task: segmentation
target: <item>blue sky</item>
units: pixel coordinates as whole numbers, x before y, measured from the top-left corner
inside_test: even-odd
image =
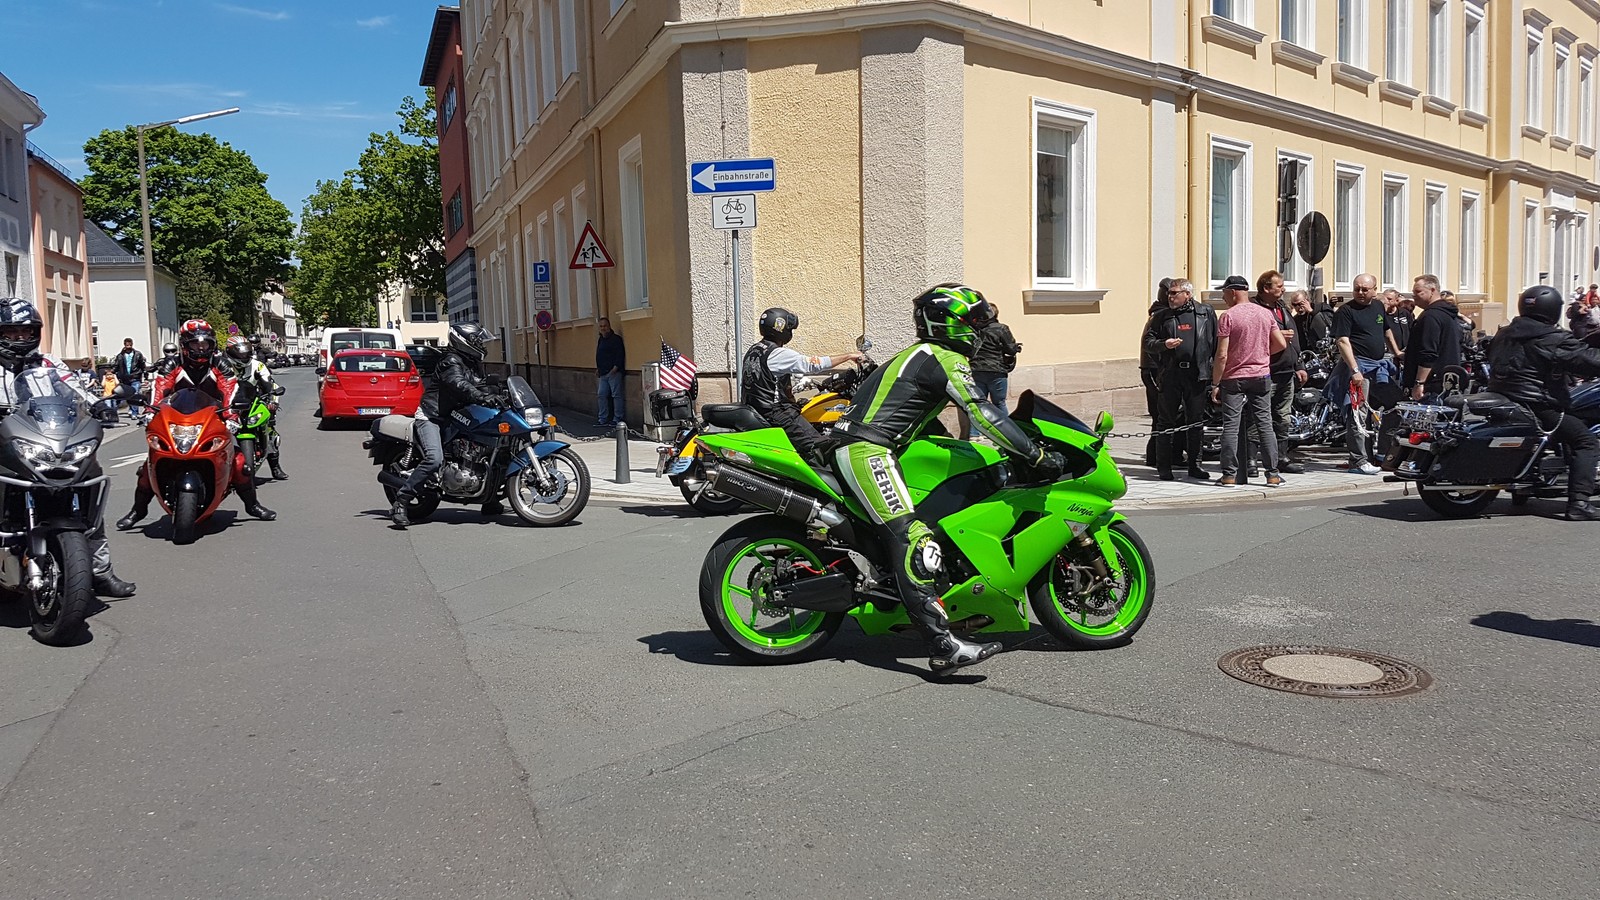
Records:
[[[241,113],[184,126],[187,130],[209,133],[249,154],[268,177],[267,187],[297,218],[317,180],[335,178],[354,166],[370,132],[397,128],[395,112],[404,96],[423,96],[418,81],[437,3],[282,0],[275,2],[199,2],[195,0],[6,0],[7,53],[0,60],[0,70],[23,90],[35,95],[48,117],[29,139],[81,178],[85,173],[83,142],[103,130],[237,106]]]

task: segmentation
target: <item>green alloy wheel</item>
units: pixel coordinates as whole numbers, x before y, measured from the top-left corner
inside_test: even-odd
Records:
[[[1113,585],[1093,587],[1093,571],[1075,555],[1072,547],[1065,548],[1029,590],[1030,603],[1041,624],[1061,643],[1075,649],[1106,649],[1127,644],[1149,616],[1155,593],[1153,565],[1149,551],[1134,530],[1125,522],[1118,521],[1109,526],[1109,540],[1117,553],[1123,574]]]
[[[826,644],[841,627],[845,614],[774,606],[769,597],[774,576],[792,563],[803,562],[818,570],[824,568],[815,547],[800,524],[782,516],[764,515],[742,521],[725,532],[709,552],[702,567],[699,592],[703,615],[710,629],[731,652],[747,660],[770,663],[793,661]]]

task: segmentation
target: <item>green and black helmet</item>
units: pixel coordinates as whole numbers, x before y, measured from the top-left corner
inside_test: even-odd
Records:
[[[939,344],[968,356],[972,355],[976,348],[977,328],[986,323],[990,316],[990,307],[980,292],[973,288],[956,283],[944,283],[930,289],[914,300],[914,317],[918,339]]]

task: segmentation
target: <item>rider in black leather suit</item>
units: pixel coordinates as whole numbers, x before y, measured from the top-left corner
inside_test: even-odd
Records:
[[[404,485],[397,493],[391,508],[391,519],[398,528],[410,525],[406,510],[407,502],[415,497],[417,489],[443,465],[443,450],[437,422],[456,410],[469,405],[499,406],[501,395],[491,387],[481,368],[490,334],[472,322],[451,325],[447,346],[434,369],[431,386],[424,395],[414,419],[414,433],[423,454],[423,461],[416,466]],[[497,496],[487,501],[480,510],[484,516],[500,515],[504,509]]]
[[[1582,421],[1565,413],[1570,400],[1568,375],[1600,377],[1600,352],[1558,326],[1565,301],[1555,287],[1541,285],[1526,289],[1519,297],[1519,317],[1495,334],[1489,352],[1491,379],[1487,388],[1531,409],[1542,429],[1568,449],[1568,502],[1566,514],[1569,520],[1600,520],[1600,510],[1589,502],[1596,488],[1596,472],[1600,462],[1600,441]]]

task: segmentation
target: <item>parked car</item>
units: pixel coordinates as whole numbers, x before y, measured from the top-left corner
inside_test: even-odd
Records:
[[[443,352],[437,346],[425,344],[408,344],[405,349],[421,375],[425,377],[431,376]]]
[[[316,371],[322,378],[320,383],[321,427],[330,421],[344,419],[371,419],[391,414],[414,415],[424,393],[420,375],[408,354],[398,350],[376,349],[350,349],[334,353],[331,367],[318,367]]]

